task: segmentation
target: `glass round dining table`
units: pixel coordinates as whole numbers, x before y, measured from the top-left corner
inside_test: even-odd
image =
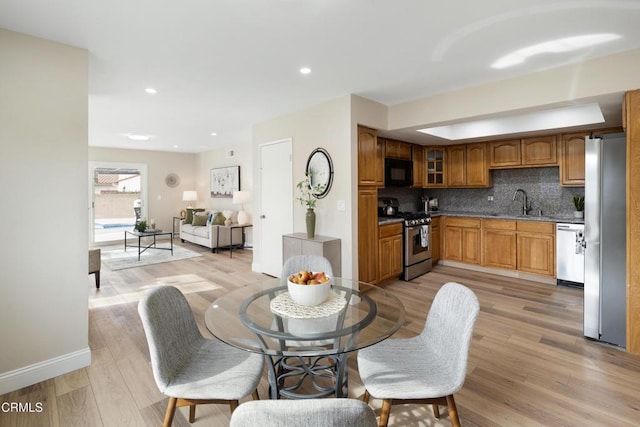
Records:
[[[311,398],[327,396],[344,397],[348,396],[348,384],[347,353],[375,344],[389,337],[399,329],[405,318],[404,306],[398,298],[390,292],[371,284],[334,277],[331,281],[331,291],[327,300],[318,306],[308,307],[295,304],[288,295],[286,278],[271,278],[230,291],[213,302],[205,312],[205,323],[208,329],[215,337],[228,344],[241,349],[265,355],[267,362],[270,398]]]

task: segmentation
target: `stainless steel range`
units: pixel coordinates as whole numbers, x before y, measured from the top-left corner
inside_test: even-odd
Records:
[[[431,226],[430,227],[431,219],[429,214],[424,212],[417,212],[413,213],[399,213],[398,216],[404,218],[403,237],[403,271],[401,279],[406,281],[410,280],[430,271],[432,266],[430,240]]]
[[[398,199],[389,197],[390,198],[379,198],[378,203],[378,217],[399,218],[403,219],[403,270],[400,278],[406,281],[410,280],[430,271],[432,266],[430,241],[431,225],[431,221],[430,214],[424,211],[410,212],[400,212]]]

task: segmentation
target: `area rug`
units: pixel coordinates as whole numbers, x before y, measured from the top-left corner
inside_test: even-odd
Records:
[[[101,257],[103,265],[113,271],[118,270],[180,260],[201,256],[201,254],[194,252],[183,247],[174,245],[173,250],[173,256],[170,250],[160,250],[148,249],[140,255],[140,261],[138,261],[137,247],[128,247],[126,253],[124,250],[124,244],[114,246],[101,247]],[[168,242],[159,242],[158,247],[170,247]]]

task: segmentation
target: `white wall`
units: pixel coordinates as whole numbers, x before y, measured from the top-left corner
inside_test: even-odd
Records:
[[[596,96],[611,94],[620,94],[620,100],[624,92],[640,87],[640,49],[530,74],[524,76],[444,93],[389,107],[389,129],[397,129],[416,126],[446,124],[458,120],[470,119],[487,115],[528,109],[540,106],[566,106],[577,100],[587,100]]]
[[[147,184],[148,188],[144,215],[149,219],[154,218],[156,222],[156,227],[166,231],[172,231],[172,218],[179,215],[181,210],[185,208],[189,203],[182,200],[183,190],[196,190],[196,177],[197,155],[188,153],[177,153],[156,151],[115,149],[95,147],[89,147],[89,160],[93,162],[104,162],[145,164],[147,168]],[[180,181],[179,185],[175,187],[166,186],[165,179],[169,173],[178,174]],[[202,199],[203,195],[199,193],[199,198]]]
[[[352,164],[350,108],[352,98],[348,95],[331,101],[288,115],[255,125],[253,129],[253,170],[255,195],[254,200],[254,213],[259,214],[260,200],[259,145],[265,143],[292,137],[293,177],[292,193],[294,200],[299,194],[294,185],[304,178],[307,159],[314,148],[323,147],[330,153],[334,167],[334,180],[329,195],[316,203],[316,235],[341,238],[342,252],[342,277],[352,278],[353,273],[351,259],[353,248],[353,239],[351,230],[354,212],[352,208],[351,176]],[[306,208],[294,202],[294,232],[306,232],[305,220]],[[254,265],[260,265],[260,222],[254,221]],[[345,211],[339,211],[336,206],[339,200],[345,201]]]
[[[244,211],[249,214],[249,222],[254,223],[255,204],[253,200],[254,195],[253,188],[253,175],[251,143],[247,142],[246,144],[229,146],[201,153],[197,155],[196,178],[196,185],[195,189],[198,191],[199,199],[198,207],[203,207],[208,210],[229,210],[233,211],[232,221],[237,223],[237,213],[242,206],[232,204],[232,198],[212,198],[210,195],[210,172],[212,168],[240,166],[240,190],[250,191],[252,196],[252,202],[243,205]],[[253,230],[249,227],[246,231],[247,245],[253,245]],[[233,150],[233,155],[229,157],[229,150]]]
[[[0,29],[0,142],[2,149],[0,160],[0,192],[2,199],[0,218],[3,228],[3,242],[0,249],[0,394],[26,386],[88,365],[91,361],[88,345],[87,256],[87,190],[88,56],[86,51]]]

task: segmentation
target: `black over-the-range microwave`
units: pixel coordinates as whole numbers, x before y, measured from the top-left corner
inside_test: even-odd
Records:
[[[390,158],[385,158],[385,186],[400,186],[404,187],[413,185],[413,164],[411,160],[406,160]]]

